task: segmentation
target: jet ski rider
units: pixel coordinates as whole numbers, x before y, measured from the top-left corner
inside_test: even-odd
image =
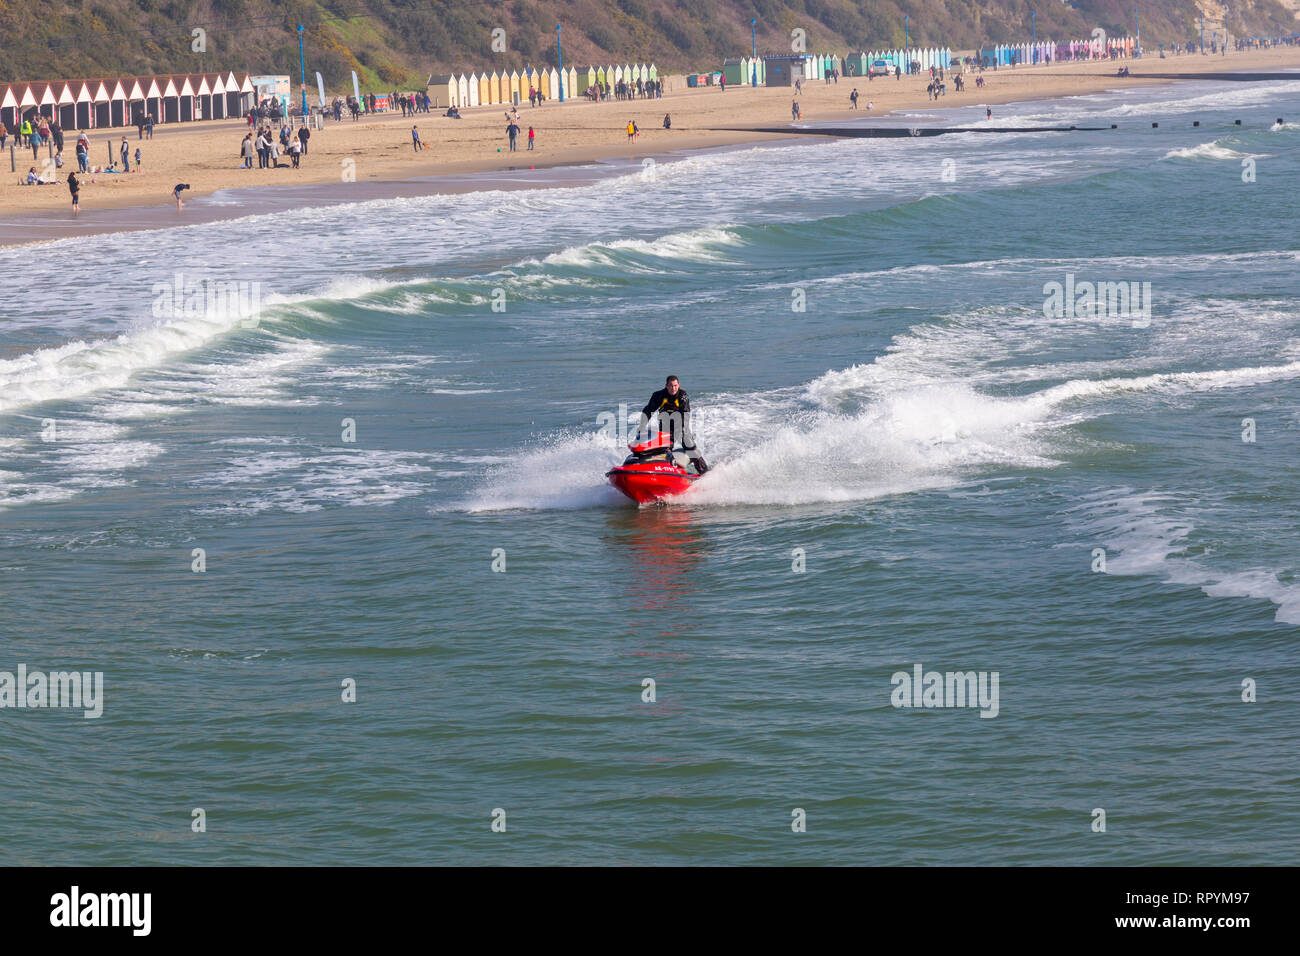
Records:
[[[696,446],[690,426],[690,402],[687,393],[681,389],[677,375],[668,375],[664,388],[653,393],[649,401],[642,411],[638,430],[644,432],[652,415],[659,414],[659,430],[670,432],[675,442],[679,442],[700,475],[706,474],[708,467]]]

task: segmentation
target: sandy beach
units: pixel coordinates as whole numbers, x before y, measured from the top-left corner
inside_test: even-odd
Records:
[[[754,132],[752,128],[788,125],[794,90],[774,88],[687,89],[683,76],[674,76],[661,100],[560,103],[521,108],[519,152],[509,152],[502,105],[465,109],[461,120],[446,118],[437,111],[407,119],[400,112],[327,124],[311,136],[309,153],[296,171],[283,156],[280,169],[240,169],[239,148],[248,123],[234,120],[157,127],[152,139],[139,140],[135,129],[90,130],[92,164],[106,165],[110,141],[116,150],[125,134],[131,152],[142,149],[142,168],[129,174],[82,175],[81,216],[73,220],[66,185],[22,186],[17,182],[33,164],[30,152],[14,151],[15,171],[0,179],[0,244],[35,242],[88,232],[170,225],[191,211],[177,213],[170,192],[176,183],[190,183],[189,200],[232,188],[278,187],[277,207],[301,200],[292,187],[338,183],[337,201],[477,188],[465,175],[534,169],[620,159],[633,160],[680,151],[772,140],[772,132]],[[1133,76],[1116,77],[1117,64],[1109,61],[986,70],[983,90],[967,75],[967,90],[958,94],[949,81],[947,95],[937,103],[926,96],[927,75],[889,79],[842,78],[836,85],[807,80],[799,97],[803,123],[820,123],[887,115],[895,111],[970,105],[995,107],[1003,103],[1080,95],[1128,86],[1176,82],[1143,74],[1199,74],[1212,72],[1275,71],[1300,67],[1300,50],[1286,48],[1214,57],[1190,55],[1127,61]],[[64,172],[75,168],[75,130],[65,131]],[[138,206],[144,216],[106,219],[93,213]],[[871,111],[849,109],[849,93],[856,87]],[[426,146],[416,153],[409,133],[414,121]],[[247,204],[234,203],[221,216],[248,214]],[[529,125],[536,129],[536,149],[526,152]],[[641,133],[633,142],[625,131],[631,119]],[[672,115],[672,129],[661,128],[665,112]],[[317,201],[332,201],[316,190]]]

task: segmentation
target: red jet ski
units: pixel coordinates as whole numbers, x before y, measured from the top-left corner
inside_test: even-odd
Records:
[[[638,503],[647,503],[686,492],[700,476],[680,463],[678,459],[685,461],[685,456],[675,456],[672,451],[673,439],[669,433],[659,432],[644,440],[629,443],[628,447],[631,454],[622,464],[606,473],[612,485],[625,495]]]

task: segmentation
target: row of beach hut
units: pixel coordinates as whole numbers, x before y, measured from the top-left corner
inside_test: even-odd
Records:
[[[909,62],[919,62],[921,70],[927,71],[931,68],[949,68],[953,57],[950,48],[905,48],[850,52],[843,57],[833,54],[805,54],[801,63],[795,62],[791,68],[805,80],[823,80],[829,71],[838,71],[842,77],[866,76],[880,60],[887,63],[891,72],[895,67],[906,73],[909,69]],[[754,58],[742,57],[725,60],[722,71],[727,83],[733,85],[767,85],[767,63],[798,61],[801,57],[760,55]],[[784,76],[774,77],[779,85],[787,85]]]
[[[1000,45],[981,51],[981,56],[1000,66],[1013,64],[1024,65],[1042,64],[1066,60],[1107,58],[1113,56],[1132,57],[1138,50],[1138,44],[1135,38],[1130,36],[1098,37],[1059,44],[1050,41]]]
[[[0,120],[12,130],[17,129],[24,119],[40,114],[59,123],[65,130],[133,126],[151,115],[157,124],[241,116],[254,105],[255,90],[248,73],[217,73],[145,76],[46,82],[0,83]]]
[[[522,71],[436,75],[429,78],[427,91],[436,108],[474,106],[513,103],[516,93],[521,102],[528,100],[530,89],[539,90],[544,99],[559,100],[562,86],[565,100],[584,96],[591,87],[602,84],[613,90],[620,81],[635,85],[638,81],[647,82],[659,79],[656,65],[633,65],[571,68],[564,70],[527,68]]]
[[[952,54],[950,48],[919,48],[914,47],[868,51],[856,51],[846,56],[842,76],[863,76],[872,70],[874,64],[883,59],[891,68],[899,68],[904,74],[910,71],[909,63],[919,63],[920,71],[927,72],[931,69],[947,69],[951,68]]]

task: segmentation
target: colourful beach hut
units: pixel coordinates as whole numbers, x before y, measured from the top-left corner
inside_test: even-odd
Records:
[[[74,116],[74,122],[71,128],[82,129],[88,128],[92,125],[93,111],[93,98],[92,81],[78,81],[75,85]]]
[[[40,110],[43,115],[53,120],[57,114],[58,102],[58,96],[55,84],[43,84],[44,88],[40,97]]]
[[[178,122],[192,122],[194,118],[194,95],[195,89],[191,75],[183,75],[175,79],[179,79],[178,90]]]
[[[243,116],[245,111],[242,107],[240,93],[240,83],[234,72],[230,71],[222,77],[224,101],[224,117],[236,117]]]
[[[499,103],[503,102],[502,87],[500,75],[494,72],[489,76],[488,93],[488,103]]]
[[[225,76],[217,74],[212,85],[212,117],[218,119],[228,117],[228,101]]]
[[[18,98],[15,94],[15,86],[11,84],[0,84],[0,121],[10,128],[16,128],[18,124],[17,120],[18,110]]]
[[[200,74],[198,78],[198,83],[195,89],[195,115],[197,119],[212,119],[211,102],[212,98],[211,93],[210,74]]]
[[[71,129],[75,123],[75,110],[76,94],[72,83],[66,82],[55,83],[56,114],[61,127],[65,129]]]

